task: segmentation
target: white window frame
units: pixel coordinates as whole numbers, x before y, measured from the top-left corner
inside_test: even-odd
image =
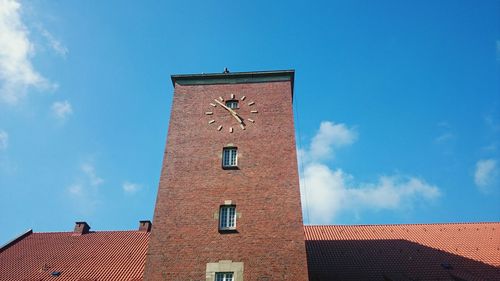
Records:
[[[206,277],[205,281],[216,281],[216,273],[222,273],[226,272],[233,273],[233,281],[243,281],[244,263],[242,262],[234,262],[230,260],[220,260],[217,262],[206,263]]]
[[[234,205],[221,205],[219,211],[219,229],[222,230],[235,230],[236,228],[236,217],[237,219],[236,206]]]
[[[216,272],[215,275],[215,281],[234,281],[234,272]]]
[[[223,168],[233,168],[237,167],[238,161],[238,152],[237,147],[225,147],[223,148],[222,159],[222,164]]]
[[[234,109],[238,109],[239,104],[237,100],[230,100],[226,101],[225,105],[229,108]],[[236,107],[233,107],[234,106]]]

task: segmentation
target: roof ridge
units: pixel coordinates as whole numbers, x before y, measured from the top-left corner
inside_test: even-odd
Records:
[[[23,239],[29,235],[33,233],[33,231],[32,229],[28,229],[28,230],[22,233],[6,243],[0,246],[0,252],[2,252],[9,247],[13,245],[19,241]]]
[[[145,231],[135,230],[99,230],[97,231],[89,231],[88,234],[97,233],[102,233],[121,232],[125,232],[142,233],[146,233]],[[34,232],[34,234],[55,234],[59,233],[61,234],[66,233],[71,234],[75,233],[72,231],[43,231],[39,232]]]
[[[433,223],[417,223],[411,224],[413,223],[380,224],[351,224],[353,225],[346,224],[342,224],[320,225],[304,225],[304,227],[337,227],[341,226],[352,227],[362,227],[389,226],[424,226],[451,225],[461,225],[465,224],[469,225],[486,224],[500,224],[500,221],[496,222],[490,221],[492,222],[455,222]]]

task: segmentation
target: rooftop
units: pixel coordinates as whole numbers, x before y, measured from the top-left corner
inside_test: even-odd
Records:
[[[150,233],[147,229],[128,231],[105,231],[93,232],[88,229],[83,233],[79,232],[81,228],[75,227],[75,231],[71,232],[33,233],[29,231],[16,240],[6,245],[0,249],[0,280],[38,280],[56,280],[60,281],[75,280],[142,280],[148,242]]]
[[[293,90],[295,71],[293,70],[258,71],[250,72],[229,72],[226,68],[225,71],[220,73],[183,74],[173,75],[171,77],[172,83],[174,87],[178,84],[181,85],[202,85],[225,84],[257,83],[268,82],[291,81],[292,85],[292,93],[293,95]]]
[[[448,224],[430,224],[368,225],[349,226],[343,225],[319,226],[305,226],[306,249],[308,258],[308,264],[311,280],[500,280],[500,223],[450,223]]]
[[[310,280],[317,281],[350,280],[381,280],[385,281],[408,280],[500,280],[500,222],[486,223],[412,224],[388,225],[340,225],[304,226],[305,240]],[[0,280],[129,280],[142,280],[151,226],[150,221],[140,221],[139,230],[121,231],[90,231],[90,226],[84,222],[77,222],[73,232],[34,233],[30,230],[0,249]]]

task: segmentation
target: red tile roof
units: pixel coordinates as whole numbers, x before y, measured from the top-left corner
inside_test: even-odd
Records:
[[[0,280],[12,281],[17,280],[55,280],[59,281],[74,280],[85,281],[108,280],[138,280],[142,279],[149,236],[149,232],[143,231],[101,231],[99,232],[91,232],[81,235],[76,235],[72,232],[40,233],[28,234],[23,238],[5,247],[0,250]],[[60,272],[60,276],[56,277],[51,275]]]
[[[310,281],[358,280],[500,280],[500,223],[463,223],[457,224],[382,225],[344,226],[304,226]],[[65,280],[85,281],[108,280],[141,280],[143,275],[149,232],[145,231],[99,231],[79,235],[74,232],[39,233],[28,233],[0,250],[0,281],[29,280]],[[60,271],[58,278],[50,275]]]
[[[448,224],[386,225],[334,226],[304,226],[310,280],[492,280],[500,280],[500,223],[453,223]]]

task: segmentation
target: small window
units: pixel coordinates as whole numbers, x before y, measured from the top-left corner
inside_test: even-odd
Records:
[[[236,206],[232,205],[225,205],[220,207],[219,218],[219,229],[222,230],[232,230],[236,229]]]
[[[215,281],[233,281],[233,272],[217,272],[215,275]]]
[[[226,106],[229,108],[233,109],[237,109],[238,107],[238,101],[236,100],[229,100],[227,101],[226,102]]]
[[[236,168],[237,166],[237,148],[235,147],[225,147],[223,150],[222,164],[223,168]]]

